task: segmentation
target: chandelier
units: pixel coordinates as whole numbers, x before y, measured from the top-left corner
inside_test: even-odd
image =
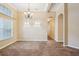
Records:
[[[25,18],[27,19],[31,19],[32,18],[32,14],[34,13],[31,13],[30,8],[30,4],[28,2],[28,7],[27,11],[24,11]]]

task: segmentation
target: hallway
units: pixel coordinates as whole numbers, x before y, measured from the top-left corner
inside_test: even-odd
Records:
[[[0,50],[0,55],[5,56],[62,56],[60,55],[65,56],[79,55],[79,50],[65,47],[63,47],[59,45],[56,44],[60,44],[62,43],[58,43],[53,40],[48,40],[50,41],[39,41],[41,42],[37,41],[20,41],[16,42],[13,44],[12,44],[5,48]],[[51,44],[51,42],[52,42],[52,43]]]

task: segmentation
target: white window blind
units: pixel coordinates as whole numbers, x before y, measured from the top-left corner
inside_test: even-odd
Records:
[[[1,4],[0,5],[0,13],[4,14],[8,16],[11,16],[12,18],[12,13],[10,9]]]

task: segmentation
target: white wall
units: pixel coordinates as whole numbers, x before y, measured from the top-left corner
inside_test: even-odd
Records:
[[[78,48],[79,50],[79,4],[68,4],[68,46],[75,47],[73,48]]]
[[[64,35],[65,33],[64,29],[65,31],[64,26],[65,26],[64,23],[65,25],[64,14],[64,3],[60,3],[60,5],[59,3],[57,7],[56,5],[55,12],[56,10],[55,22],[55,39],[57,42],[64,42],[65,38],[64,36],[66,35]],[[62,40],[58,40],[58,16],[61,14],[63,14],[63,41]]]
[[[33,15],[32,22],[33,22],[37,21],[41,23],[40,27],[39,25],[35,25],[35,27],[33,24],[29,25],[24,23],[27,22],[27,18],[26,20],[23,13],[20,13],[19,16],[19,40],[22,41],[47,41],[47,20],[46,20],[47,18],[47,14],[45,13],[36,13]]]

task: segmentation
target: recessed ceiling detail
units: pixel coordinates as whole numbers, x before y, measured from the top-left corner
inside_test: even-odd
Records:
[[[36,12],[40,12],[43,11],[47,12],[48,4],[46,3],[12,3],[13,6],[17,8],[18,11],[24,11],[22,12],[27,11],[28,11],[28,6],[29,4],[30,11]]]

